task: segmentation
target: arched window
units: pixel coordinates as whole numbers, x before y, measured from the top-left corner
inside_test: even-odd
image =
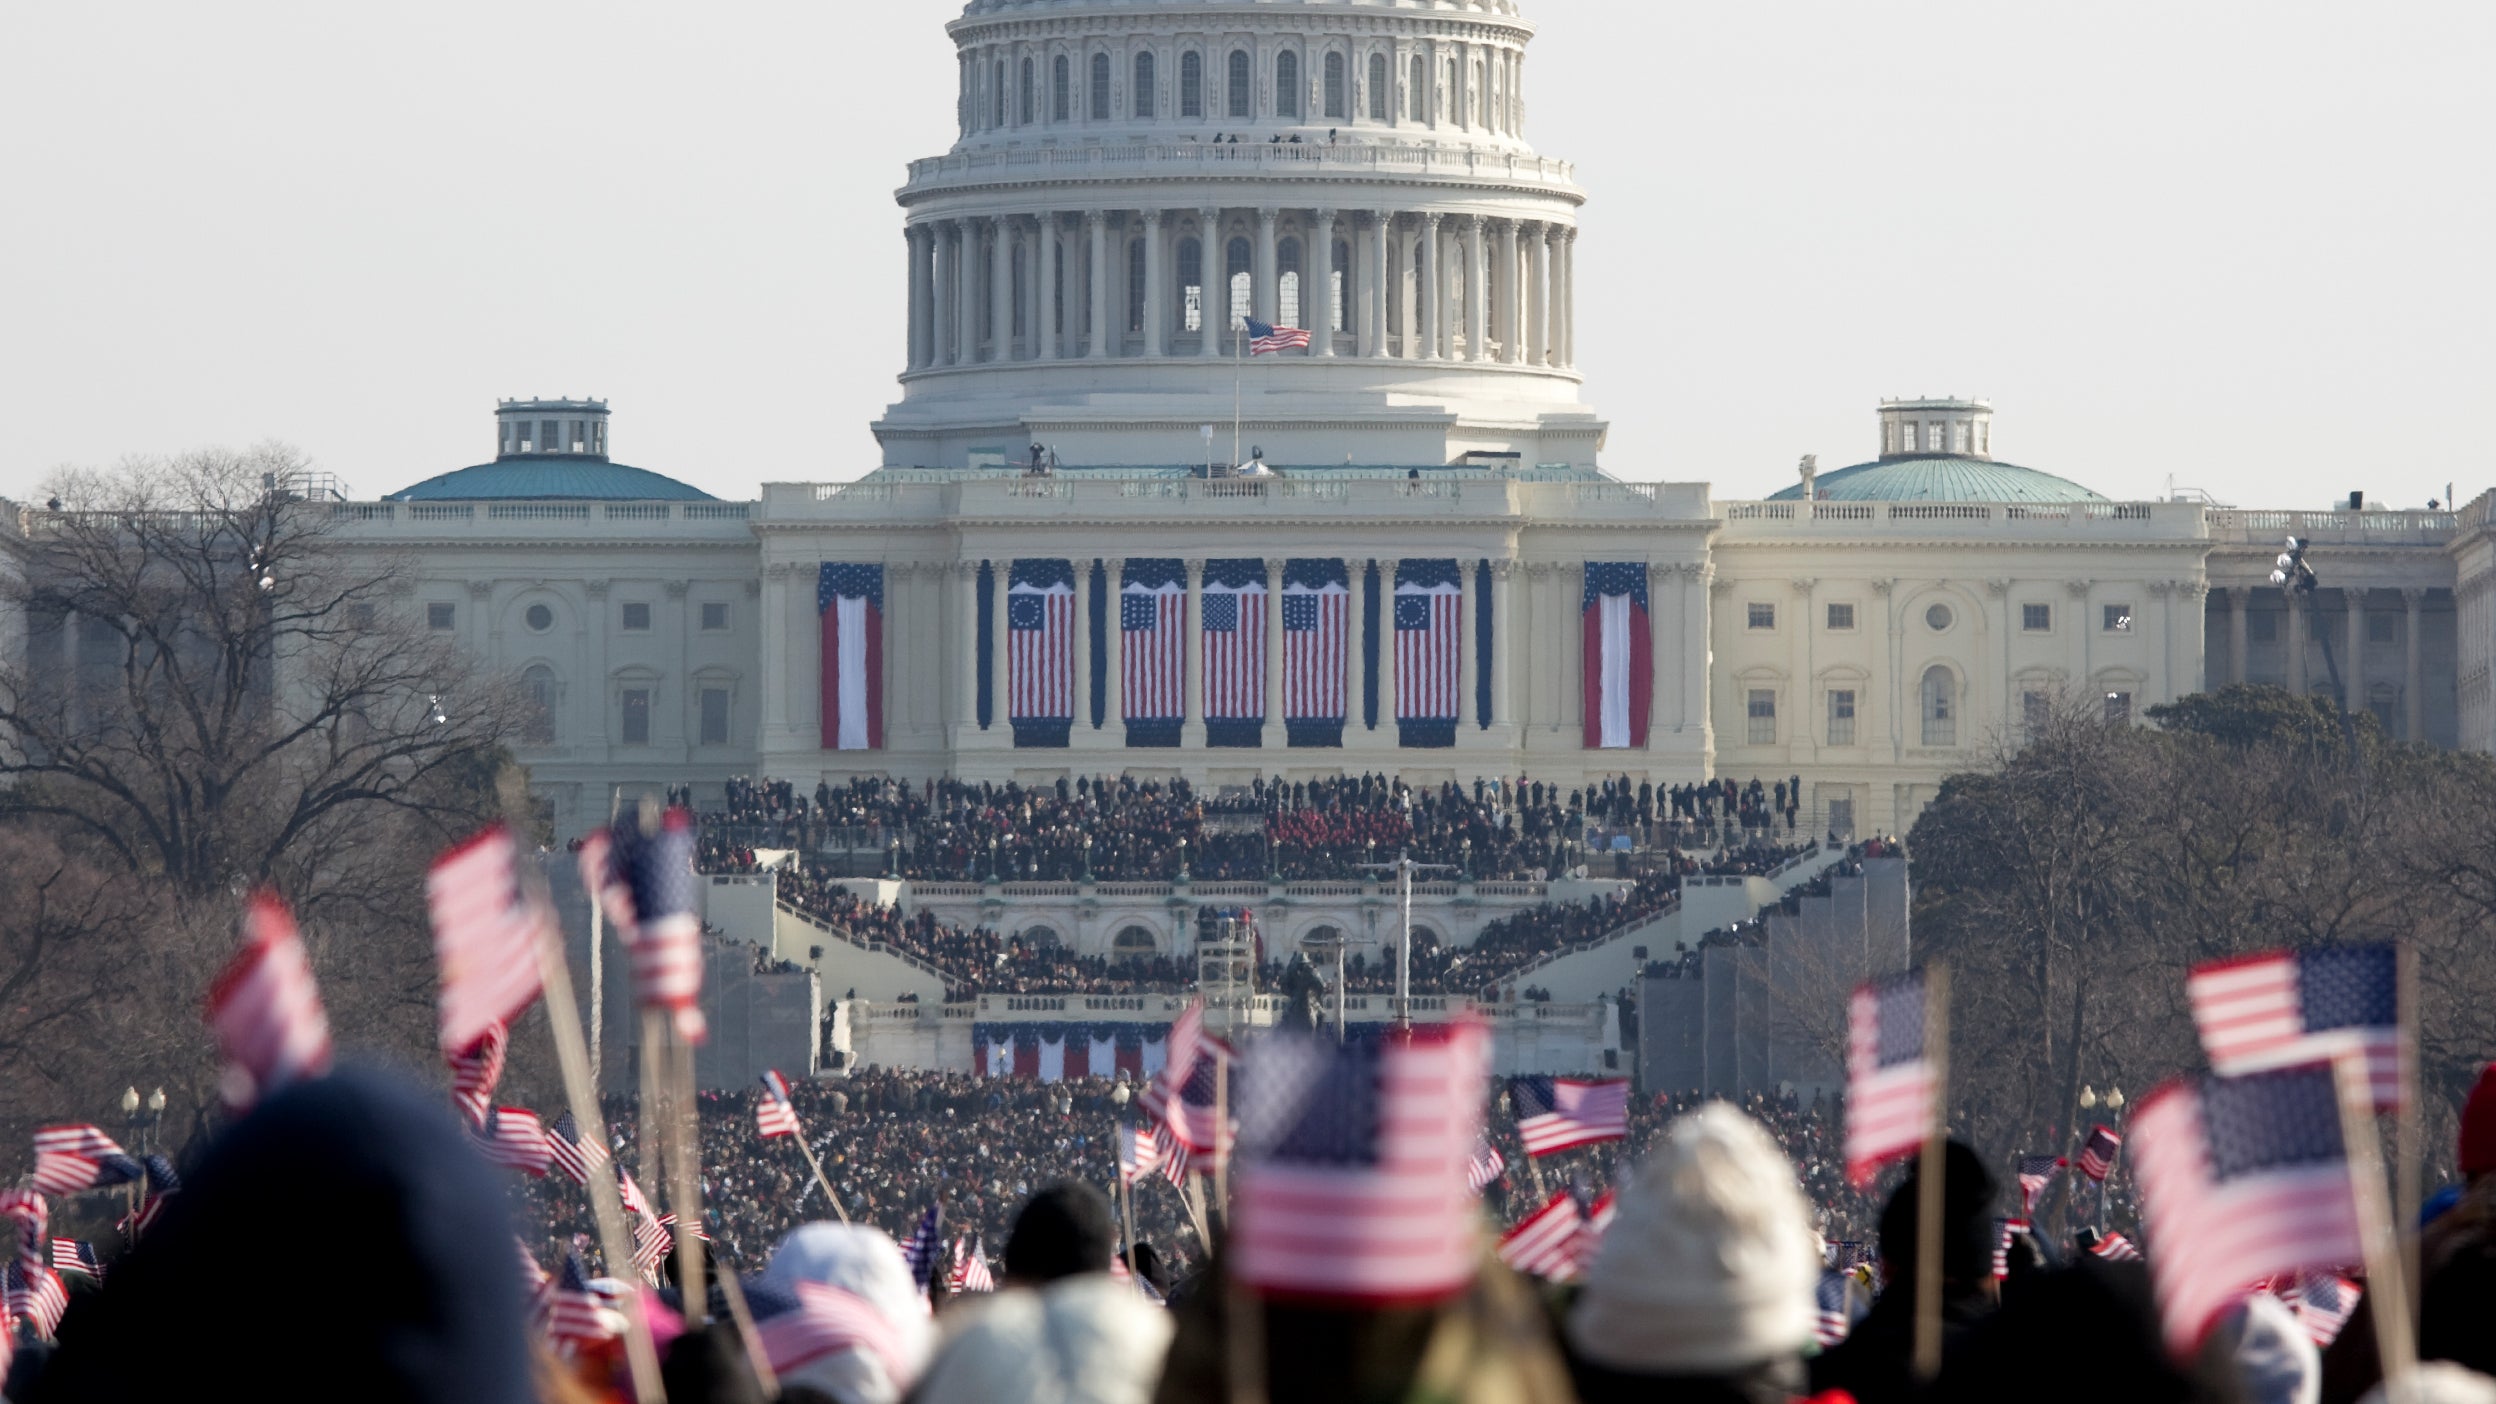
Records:
[[[1445,65],[1446,110],[1458,126],[1463,125],[1465,108],[1460,83],[1460,72],[1457,60],[1451,57]]]
[[[1154,53],[1147,51],[1135,55],[1133,65],[1133,80],[1131,94],[1131,108],[1133,116],[1140,119],[1149,119],[1155,116],[1156,78]]]
[[[1238,325],[1251,314],[1252,256],[1250,243],[1245,237],[1234,237],[1228,243],[1226,249],[1226,277],[1230,293],[1230,302],[1226,328]]]
[[[1922,743],[1927,746],[1953,746],[1957,744],[1955,721],[1957,708],[1955,678],[1945,666],[1936,664],[1925,671],[1921,684]]]
[[[1112,942],[1112,956],[1114,960],[1129,960],[1152,957],[1157,951],[1157,941],[1151,932],[1142,926],[1130,925],[1117,932]]]
[[[1204,300],[1202,246],[1198,239],[1188,238],[1180,241],[1178,248],[1178,280],[1179,302],[1182,309],[1182,329],[1191,332],[1203,330]]]
[[[1371,53],[1367,66],[1368,84],[1367,108],[1369,119],[1382,122],[1388,120],[1391,96],[1388,79],[1388,59],[1384,53]]]
[[[544,665],[535,665],[525,670],[522,676],[525,711],[523,722],[522,739],[532,744],[551,744],[555,739],[555,709],[557,698],[557,684],[552,670]]]
[[[1323,70],[1324,98],[1324,115],[1329,118],[1348,118],[1345,59],[1340,53],[1330,53],[1325,56]]]
[[[1347,313],[1350,297],[1349,270],[1351,266],[1351,255],[1348,243],[1337,240],[1333,245],[1330,273],[1332,283],[1330,313],[1327,328],[1338,332],[1350,330]]]
[[[1036,102],[1034,64],[1028,56],[1020,61],[1020,82],[1018,102],[1018,117],[1020,125],[1029,125],[1034,122]]]
[[[1036,924],[1025,928],[1019,934],[1024,945],[1031,948],[1052,949],[1060,946],[1061,938],[1053,928],[1044,924]]]
[[[1106,52],[1097,52],[1091,57],[1089,106],[1091,119],[1095,121],[1108,121],[1111,116],[1111,60]]]
[[[1278,116],[1297,118],[1301,115],[1300,77],[1298,56],[1293,52],[1285,51],[1277,55],[1275,67],[1275,111]]]
[[[1409,66],[1408,121],[1421,122],[1426,121],[1428,84],[1426,62],[1422,56],[1416,54],[1411,58]]]
[[[1302,327],[1309,325],[1302,319],[1302,243],[1296,238],[1286,238],[1279,243],[1277,258],[1278,280],[1278,323],[1283,326]]]
[[[1006,65],[1001,58],[993,64],[990,103],[990,127],[999,128],[1004,127],[1006,116]]]
[[[1070,61],[1064,54],[1053,58],[1050,112],[1053,123],[1069,121],[1071,112],[1070,101]]]
[[[1236,118],[1250,117],[1251,95],[1251,71],[1249,54],[1244,50],[1233,50],[1228,59],[1227,91],[1228,99],[1227,109],[1230,116]]]
[[[1146,298],[1146,245],[1142,239],[1131,240],[1128,251],[1126,329],[1130,332],[1141,332],[1144,328],[1144,310]]]
[[[1204,115],[1202,96],[1203,62],[1201,54],[1189,50],[1181,55],[1180,86],[1180,116],[1185,117],[1200,117]]]

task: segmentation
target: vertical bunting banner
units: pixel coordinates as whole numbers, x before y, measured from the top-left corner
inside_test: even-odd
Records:
[[[1283,577],[1284,713],[1288,745],[1295,747],[1341,747],[1346,716],[1346,682],[1349,594],[1345,564],[1341,559],[1288,559]]]
[[[1225,747],[1260,747],[1265,706],[1268,591],[1264,563],[1256,559],[1219,559],[1206,562],[1202,587],[1200,628],[1206,745]]]
[[[1476,714],[1478,726],[1486,730],[1493,724],[1493,674],[1492,669],[1494,637],[1492,567],[1490,560],[1484,559],[1476,563],[1474,638],[1476,663]]]
[[[1087,627],[1089,631],[1088,679],[1089,723],[1094,730],[1103,729],[1106,721],[1106,684],[1111,655],[1107,623],[1110,588],[1105,567],[1098,559],[1093,559],[1086,572],[1088,587]]]
[[[1130,558],[1126,563],[1119,602],[1122,718],[1129,746],[1174,747],[1180,744],[1184,712],[1184,646],[1186,603],[1184,564],[1178,558]]]
[[[1582,604],[1583,744],[1587,749],[1643,747],[1646,743],[1653,679],[1646,566],[1636,562],[1587,562]]]
[[[1394,584],[1393,625],[1396,718],[1401,747],[1452,748],[1459,709],[1462,609],[1458,562],[1449,558],[1424,558],[1399,561]]]
[[[1008,583],[1009,713],[1016,747],[1062,748],[1069,745],[1073,716],[1074,591],[1072,567],[1066,559],[1018,559],[1012,562]]]
[[[994,617],[993,564],[983,559],[979,564],[975,578],[976,653],[974,680],[977,725],[983,730],[990,728],[994,721],[993,666],[996,621]]]
[[[823,562],[819,568],[818,602],[821,634],[821,749],[872,750],[883,746],[883,633],[884,567],[880,564]]]
[[[1380,573],[1374,560],[1363,563],[1361,574],[1363,592],[1359,607],[1362,611],[1364,645],[1362,659],[1364,708],[1362,724],[1365,729],[1375,730],[1379,722],[1379,693],[1381,637],[1380,599],[1381,591]]]

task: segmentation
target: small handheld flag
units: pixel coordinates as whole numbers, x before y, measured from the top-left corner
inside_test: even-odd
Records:
[[[1913,970],[1858,986],[1849,1006],[1848,1099],[1846,1114],[1846,1155],[1848,1179],[1858,1188],[1865,1186],[1884,1163],[1918,1152],[1935,1123],[1939,1091],[1926,1044],[1927,986],[1923,971]]]
[[[520,885],[518,850],[509,828],[497,823],[438,857],[427,875],[427,898],[440,974],[440,1045],[454,1055],[523,1011],[540,991],[539,945],[544,919],[541,909],[526,898]]]
[[[1587,1079],[1526,1076],[1510,1081],[1511,1102],[1520,1138],[1529,1157],[1537,1158],[1579,1146],[1626,1138],[1628,1087],[1627,1079]]]
[[[2094,1126],[2077,1162],[2077,1167],[2093,1181],[2104,1182],[2111,1172],[2123,1142],[2122,1135],[2101,1124]]]
[[[789,1087],[784,1077],[775,1070],[768,1070],[761,1075],[762,1093],[755,1106],[758,1133],[764,1139],[801,1135],[801,1130],[789,1094]]]
[[[2049,1155],[2022,1155],[2018,1161],[2017,1177],[2022,1197],[2023,1214],[2033,1215],[2037,1199],[2066,1162],[2063,1158]]]
[[[2345,1049],[2361,1053],[2375,1110],[2397,1109],[2401,1099],[2403,1063],[2397,951],[2389,942],[2263,954],[2194,966],[2186,984],[2195,1023],[2214,1072],[2230,1075],[2327,1058]]]
[[[264,888],[251,897],[244,916],[242,949],[210,988],[208,1016],[227,1064],[220,1085],[227,1104],[242,1109],[289,1082],[327,1072],[331,1057],[330,1028],[297,926],[284,901]]]

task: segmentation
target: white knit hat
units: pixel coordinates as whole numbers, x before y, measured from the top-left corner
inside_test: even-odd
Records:
[[[1132,1286],[1104,1273],[1086,1273],[1052,1282],[1042,1289],[1010,1288],[970,1307],[948,1310],[967,1319],[940,1350],[913,1396],[922,1404],[1146,1404],[1152,1397],[1174,1327],[1169,1312],[1147,1304]]]
[[[1618,1200],[1618,1210],[1566,1326],[1571,1343],[1586,1360],[1630,1374],[1719,1375],[1796,1354],[1812,1339],[1814,1290],[1819,1271],[1812,1220],[1791,1165],[1763,1128],[1727,1104],[1712,1103],[1677,1119]]]

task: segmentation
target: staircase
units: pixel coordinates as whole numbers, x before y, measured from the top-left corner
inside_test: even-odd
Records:
[[[804,961],[810,948],[820,947],[823,954],[812,962],[822,979],[823,997],[827,1002],[845,997],[854,988],[859,998],[882,1002],[892,1001],[905,994],[915,994],[924,1002],[942,1002],[947,984],[939,968],[924,959],[880,941],[862,940],[850,931],[776,898],[773,905],[773,953],[783,958]]]

